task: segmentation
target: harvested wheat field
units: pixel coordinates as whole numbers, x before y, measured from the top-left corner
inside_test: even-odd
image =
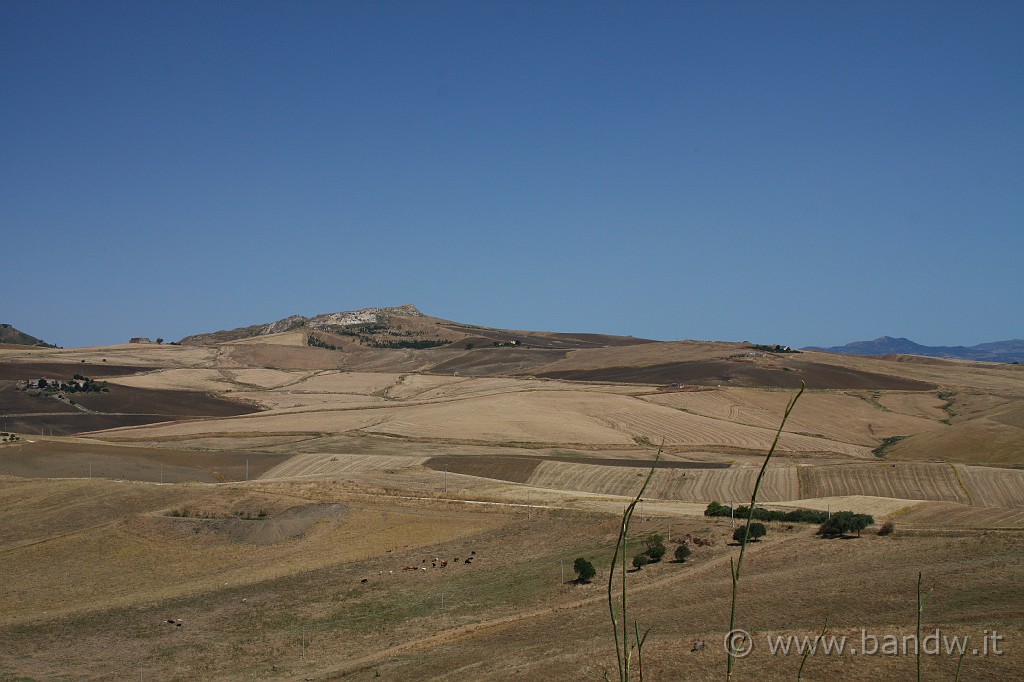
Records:
[[[643,550],[646,534],[661,533],[669,554],[629,576],[631,617],[652,630],[643,651],[645,679],[720,679],[724,674],[723,636],[727,628],[734,519],[703,516],[708,503],[748,504],[791,390],[778,388],[801,376],[828,384],[805,393],[786,426],[760,487],[758,503],[772,509],[867,513],[875,521],[860,533],[826,541],[807,523],[767,523],[767,536],[746,548],[736,621],[757,636],[819,633],[827,611],[831,632],[910,633],[915,626],[917,574],[933,591],[924,626],[977,636],[988,628],[1006,636],[1004,656],[965,658],[963,679],[1012,679],[1021,662],[1024,561],[1024,462],[1019,414],[1024,392],[1017,370],[968,364],[754,353],[740,344],[643,342],[625,339],[455,329],[452,337],[536,347],[392,349],[367,347],[344,335],[322,336],[341,350],[306,347],[307,329],[176,347],[132,345],[67,351],[6,351],[0,357],[0,399],[15,427],[57,428],[64,436],[34,436],[26,429],[0,448],[0,567],[6,579],[0,614],[0,677],[16,679],[517,679],[602,679],[616,669],[604,588],[622,510],[638,494],[660,443],[663,449],[634,519],[626,562]],[[902,680],[914,675],[914,657],[811,656],[803,679]],[[83,370],[108,378],[109,392],[69,399],[29,392],[26,382],[46,373],[65,380]],[[766,654],[762,647],[738,663],[736,679],[792,679],[800,661]],[[924,661],[926,676],[952,679],[956,660],[941,656]],[[594,562],[597,578],[577,585],[572,563],[580,556]],[[442,335],[444,324],[426,320],[401,332]],[[683,540],[693,552],[682,564],[670,559]],[[718,370],[736,381],[711,384]]]

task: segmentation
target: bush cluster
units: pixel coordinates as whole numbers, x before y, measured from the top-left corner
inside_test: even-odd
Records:
[[[873,517],[865,514],[858,514],[847,511],[835,513],[820,526],[818,533],[824,537],[828,538],[845,536],[847,533],[856,532],[859,538],[861,530],[875,523]]]

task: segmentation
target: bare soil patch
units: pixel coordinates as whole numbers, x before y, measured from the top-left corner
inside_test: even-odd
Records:
[[[81,374],[94,379],[129,375],[152,369],[148,367],[102,363],[79,362],[81,363],[44,362],[40,361],[20,363],[0,362],[0,380],[29,380],[42,378],[70,380],[74,374]]]
[[[271,517],[252,519],[231,518],[217,519],[199,519],[168,517],[166,523],[180,531],[188,533],[211,532],[227,536],[232,542],[260,545],[274,544],[300,537],[314,524],[324,520],[338,518],[346,512],[346,506],[338,504],[316,504],[293,507]]]
[[[33,478],[80,478],[92,477],[169,483],[190,481],[215,482],[226,480],[245,480],[247,459],[250,478],[255,478],[286,459],[287,455],[262,452],[220,451],[190,451],[159,448],[107,445],[101,443],[54,439],[34,439],[30,436],[24,436],[24,443],[0,447],[0,474]]]
[[[868,389],[891,390],[935,390],[935,385],[906,378],[839,367],[812,362],[787,359],[784,365],[778,368],[767,368],[751,363],[726,360],[712,360],[664,363],[646,366],[619,367],[579,370],[558,370],[542,372],[538,376],[563,380],[655,384],[691,384],[711,386],[724,386],[799,388],[802,379],[811,389]]]

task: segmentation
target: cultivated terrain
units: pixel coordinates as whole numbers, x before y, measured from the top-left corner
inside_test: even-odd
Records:
[[[664,449],[635,518],[630,557],[650,532],[666,537],[667,559],[631,574],[631,617],[652,630],[644,651],[644,675],[650,679],[720,679],[725,675],[733,520],[702,515],[709,502],[746,504],[786,404],[803,381],[807,386],[769,464],[759,498],[768,508],[870,513],[876,522],[857,537],[823,539],[811,524],[771,522],[766,537],[748,548],[736,620],[761,646],[737,664],[736,679],[795,679],[801,657],[767,654],[765,634],[817,635],[827,614],[830,632],[859,640],[861,627],[879,635],[915,632],[918,572],[933,593],[923,615],[925,630],[973,637],[998,630],[1004,655],[965,656],[960,679],[1014,679],[1024,659],[1024,367],[900,354],[870,357],[745,344],[492,329],[434,318],[406,306],[303,317],[188,337],[178,345],[145,343],[65,350],[0,344],[0,571],[5,578],[0,606],[0,677],[7,679],[599,679],[617,674],[604,586],[622,509],[640,488],[660,443]],[[907,680],[917,672],[914,655],[814,656],[805,666],[804,679]],[[922,661],[926,678],[953,679],[959,657],[939,654]],[[575,558],[591,559],[599,574],[592,584],[575,584]],[[683,564],[670,561],[672,550],[689,533],[693,553]]]

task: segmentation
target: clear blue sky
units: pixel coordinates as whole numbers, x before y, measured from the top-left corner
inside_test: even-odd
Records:
[[[618,333],[662,339],[686,338],[830,345],[892,334],[927,344],[969,344],[1024,337],[1024,5],[1019,2],[321,2],[62,2],[6,0],[0,4],[0,233],[3,257],[0,320],[66,347],[123,341],[134,335],[168,338],[305,314],[411,302],[437,317],[510,328]]]

